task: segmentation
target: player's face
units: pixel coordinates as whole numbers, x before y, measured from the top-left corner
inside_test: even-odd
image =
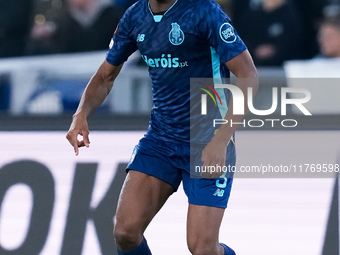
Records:
[[[318,37],[320,48],[320,50],[325,56],[330,57],[340,57],[340,29],[335,27],[334,26],[325,24],[325,25],[321,26]]]

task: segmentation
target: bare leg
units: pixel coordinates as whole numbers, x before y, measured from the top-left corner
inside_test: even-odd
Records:
[[[164,204],[170,195],[174,192],[174,188],[169,184],[155,177],[136,171],[130,170],[128,174],[121,192],[118,204],[114,234],[118,249],[124,252],[130,251],[136,248],[142,241],[144,232],[149,223]]]
[[[201,206],[189,204],[188,212],[187,225],[187,239],[188,247],[190,251],[193,255],[224,255],[225,252],[223,247],[219,243],[219,231],[224,212],[224,208],[220,208],[205,206]]]

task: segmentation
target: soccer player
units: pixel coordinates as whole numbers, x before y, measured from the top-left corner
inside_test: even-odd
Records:
[[[151,113],[150,124],[146,134],[136,146],[127,169],[128,173],[119,198],[114,235],[119,255],[150,255],[151,252],[144,237],[144,231],[171,194],[176,191],[181,181],[189,202],[187,220],[187,241],[190,252],[195,255],[235,255],[233,250],[218,240],[220,224],[227,204],[233,179],[224,177],[219,173],[209,174],[205,173],[205,178],[190,178],[190,77],[196,77],[221,79],[229,76],[229,69],[237,78],[257,78],[257,73],[250,54],[232,26],[228,17],[214,0],[140,0],[128,9],[121,20],[110,44],[106,59],[92,78],[85,90],[68,132],[67,137],[77,156],[81,147],[90,145],[87,118],[89,113],[101,104],[110,91],[123,64],[132,53],[138,49],[148,66],[153,88],[153,108]],[[218,130],[214,130],[209,142],[205,147],[200,158],[204,166],[235,165],[235,144],[231,141],[236,126],[222,125]],[[229,102],[229,111],[224,107],[225,120],[242,121],[243,115],[233,115],[233,104]],[[245,93],[248,82],[238,82],[237,86]],[[232,100],[226,92],[221,98],[227,101]],[[255,91],[258,83],[249,82]],[[83,140],[79,141],[76,136],[83,135]]]

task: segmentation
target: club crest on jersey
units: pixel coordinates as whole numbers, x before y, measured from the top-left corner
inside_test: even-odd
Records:
[[[178,45],[182,44],[185,38],[184,33],[181,29],[180,27],[181,26],[176,23],[172,23],[172,29],[169,34],[169,40],[172,44],[177,46]]]
[[[231,43],[235,42],[237,38],[235,33],[234,29],[231,24],[227,23],[225,23],[221,25],[219,33],[222,40],[227,43]]]

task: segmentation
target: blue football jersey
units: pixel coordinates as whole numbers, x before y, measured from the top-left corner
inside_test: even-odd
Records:
[[[140,0],[128,9],[121,20],[111,42],[107,55],[107,61],[111,64],[117,66],[123,63],[134,51],[139,50],[142,57],[149,67],[149,74],[152,82],[153,100],[153,106],[150,119],[149,134],[154,134],[166,140],[171,140],[189,142],[190,136],[190,78],[215,78],[215,81],[229,76],[229,71],[225,65],[225,63],[244,51],[246,47],[232,26],[229,18],[214,0],[178,0],[162,15],[154,15],[149,6],[148,0]],[[224,118],[228,107],[228,93],[218,91],[220,101],[224,101],[219,107],[218,118]],[[209,130],[206,136],[211,138],[213,131]],[[203,134],[198,134],[201,138]]]

